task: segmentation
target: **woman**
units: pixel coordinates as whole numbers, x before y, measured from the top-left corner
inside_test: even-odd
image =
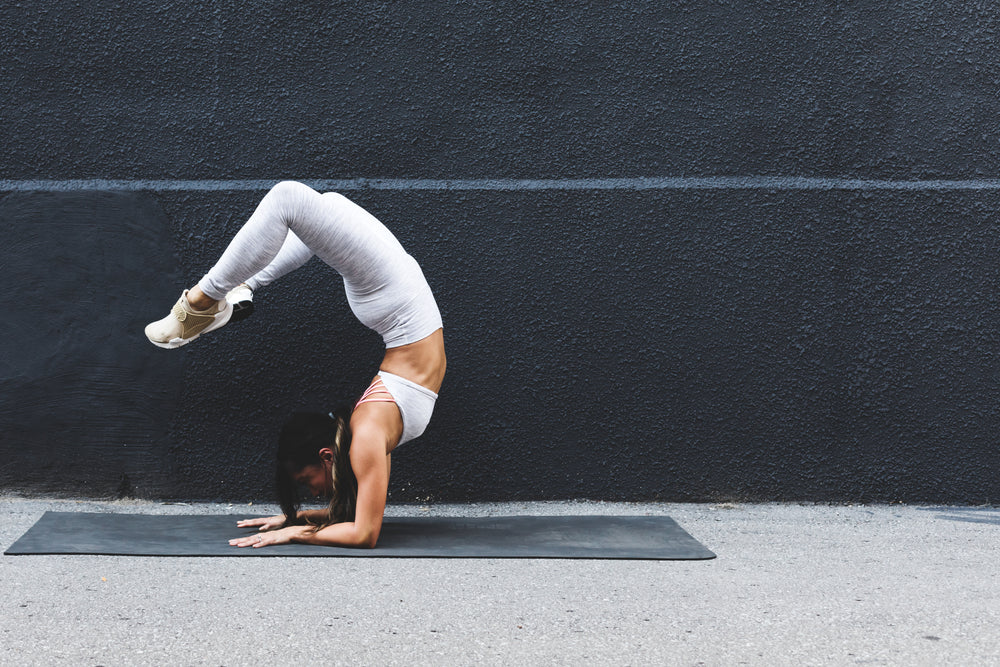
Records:
[[[247,307],[253,292],[317,256],[341,274],[351,310],[363,324],[381,334],[387,348],[377,376],[349,414],[294,415],[284,427],[279,443],[277,476],[284,515],[240,521],[239,527],[260,527],[258,534],[229,541],[231,545],[259,547],[292,542],[339,546],[374,547],[379,537],[387,495],[391,453],[397,446],[422,434],[430,418],[446,369],[441,313],[419,266],[384,225],[360,207],[337,193],[320,194],[301,183],[281,182],[267,194],[216,264],[196,286],[184,292],[167,317],[146,326],[146,335],[155,346],[176,348],[231,321],[235,302]],[[305,484],[314,494],[329,493],[333,498],[328,510],[298,511],[295,484]]]

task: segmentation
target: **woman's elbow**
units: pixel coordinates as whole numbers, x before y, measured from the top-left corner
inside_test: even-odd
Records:
[[[369,549],[375,548],[379,535],[379,531],[359,531],[356,537],[357,537],[356,546],[360,548]]]

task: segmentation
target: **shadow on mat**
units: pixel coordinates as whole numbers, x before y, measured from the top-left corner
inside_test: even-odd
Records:
[[[930,507],[926,508],[918,508],[922,511],[934,512],[938,513],[935,518],[966,523],[987,524],[1000,526],[1000,507]]]

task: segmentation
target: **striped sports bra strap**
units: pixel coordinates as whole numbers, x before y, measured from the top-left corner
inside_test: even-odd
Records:
[[[381,379],[377,377],[366,390],[355,405],[355,409],[363,403],[376,402],[395,403],[395,400],[385,386]]]
[[[385,388],[384,384],[380,378],[376,378],[366,390],[362,395],[362,399],[366,398],[372,394],[381,393],[388,393]]]

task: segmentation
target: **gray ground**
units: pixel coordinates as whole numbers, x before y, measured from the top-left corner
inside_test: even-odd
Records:
[[[1000,508],[889,506],[606,504],[576,503],[390,507],[390,514],[486,515],[507,514],[667,514],[719,556],[712,561],[656,561],[219,558],[136,558],[89,556],[0,556],[0,663],[96,665],[167,664],[189,665],[302,664],[449,665],[489,664],[746,665],[980,665],[1000,662]],[[144,502],[86,502],[0,498],[0,547],[7,548],[46,510],[166,513],[262,513],[273,506],[167,505]]]

